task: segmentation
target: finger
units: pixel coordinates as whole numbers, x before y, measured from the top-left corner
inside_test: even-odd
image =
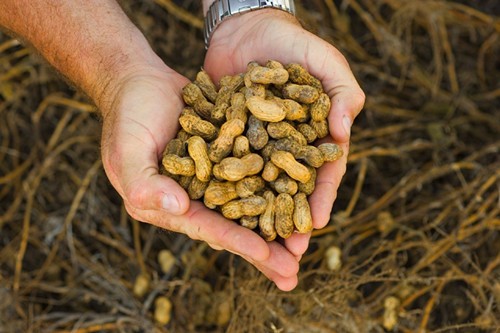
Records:
[[[348,144],[340,144],[344,152],[343,156],[339,160],[325,163],[318,169],[315,189],[308,199],[311,207],[311,212],[314,229],[322,228],[327,225],[330,220],[331,211],[335,200],[337,196],[337,191],[343,176],[346,171]]]
[[[286,249],[281,245],[276,242],[269,242],[270,255],[269,258],[263,261],[258,262],[245,258],[264,274],[267,278],[274,282],[279,289],[285,291],[289,291],[295,288],[298,282],[297,274],[299,270],[299,264],[295,257]]]
[[[185,233],[192,238],[203,240],[211,244],[217,248],[222,248],[233,253],[250,258],[255,261],[264,261],[268,259],[270,255],[269,244],[253,231],[241,226],[233,221],[229,221],[216,212],[208,209],[200,202],[192,201],[190,210],[186,214],[188,221],[184,222],[180,221],[177,226],[181,232]]]
[[[328,118],[329,122],[329,130],[331,135],[336,142],[343,143],[348,142],[350,138],[353,121],[362,109],[365,99],[363,92],[359,89],[345,86],[340,86],[330,90],[329,96],[331,96],[332,105],[330,113]]]
[[[254,232],[222,217],[219,213],[212,211],[207,208],[200,202],[196,201],[192,201],[189,210],[183,215],[179,216],[175,216],[161,212],[157,210],[137,210],[132,208],[130,212],[137,219],[171,231],[183,233],[195,240],[202,240],[206,242],[213,248],[217,250],[223,249],[241,256],[249,258],[253,261],[258,262],[267,260],[270,255],[270,250],[267,242],[266,242]]]
[[[308,247],[311,234],[309,233],[302,234],[300,233],[293,233],[290,237],[284,240],[284,244],[287,250],[294,255],[298,262],[302,256],[306,251]]]

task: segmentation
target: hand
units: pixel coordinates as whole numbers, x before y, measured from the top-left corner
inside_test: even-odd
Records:
[[[315,191],[309,198],[314,228],[323,228],[329,221],[332,208],[340,182],[346,169],[351,124],[364,105],[365,96],[356,81],[345,58],[333,46],[302,28],[296,19],[290,14],[274,9],[264,9],[229,18],[220,25],[213,34],[206,57],[204,68],[216,82],[224,75],[244,72],[248,63],[255,60],[262,64],[270,60],[276,60],[285,64],[298,63],[302,65],[313,75],[322,81],[326,93],[331,97],[332,105],[329,122],[331,137],[324,141],[335,142],[341,145],[345,155],[338,161],[323,165],[318,171]],[[283,245],[295,258],[300,259],[307,248],[310,235],[293,234]],[[281,266],[294,265],[291,256],[288,262],[282,261]],[[273,248],[280,248],[276,243]]]
[[[208,209],[200,202],[190,201],[185,191],[173,180],[159,174],[158,165],[163,150],[169,140],[175,137],[177,130],[178,118],[183,106],[180,89],[189,81],[161,63],[151,67],[135,69],[125,76],[107,99],[111,101],[103,109],[102,153],[104,166],[109,179],[123,199],[128,213],[137,220],[144,221],[165,229],[183,233],[194,239],[203,240],[216,249],[224,249],[239,255],[251,263],[276,283],[280,289],[289,290],[297,285],[298,262],[290,253],[276,243],[269,244],[254,232],[224,218],[218,213]]]

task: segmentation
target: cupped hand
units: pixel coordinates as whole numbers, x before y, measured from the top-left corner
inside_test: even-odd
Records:
[[[318,171],[315,191],[309,198],[314,228],[322,228],[329,222],[331,210],[342,178],[346,170],[351,124],[364,105],[365,96],[354,77],[344,56],[334,47],[317,36],[305,30],[291,14],[275,9],[264,9],[229,18],[214,31],[206,57],[204,69],[217,81],[224,75],[244,72],[248,63],[255,60],[264,65],[268,60],[277,60],[284,64],[298,63],[305,67],[310,73],[322,81],[326,93],[330,96],[332,104],[329,120],[330,136],[325,141],[334,142],[342,146],[344,154],[340,160],[324,164]],[[285,250],[299,259],[307,249],[310,235],[294,234],[284,242]],[[283,265],[292,265],[292,261],[283,263]],[[281,247],[276,244],[274,248]]]
[[[206,241],[213,248],[226,250],[241,256],[260,270],[282,290],[289,290],[295,287],[297,283],[298,262],[292,254],[276,244],[268,244],[254,232],[222,217],[219,213],[209,210],[201,202],[191,201],[186,193],[174,180],[159,174],[158,164],[163,150],[169,140],[175,137],[178,129],[178,118],[183,107],[181,89],[189,81],[164,65],[156,65],[152,67],[136,69],[124,77],[108,98],[109,102],[103,109],[102,157],[105,170],[112,184],[122,197],[127,211],[133,218],[169,230],[183,233],[194,239]]]

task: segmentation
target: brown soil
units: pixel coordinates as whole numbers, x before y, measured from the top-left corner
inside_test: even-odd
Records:
[[[302,262],[299,286],[292,292],[281,292],[249,265],[231,254],[211,250],[206,244],[130,220],[104,173],[99,157],[100,121],[91,104],[79,93],[75,92],[36,56],[5,34],[0,34],[0,332],[386,332],[498,332],[500,328],[500,26],[498,1],[296,0],[299,14],[305,26],[338,47],[347,57],[367,96],[366,108],[354,124],[349,166],[327,227],[314,233],[311,245]],[[202,64],[204,52],[199,1],[123,0],[124,6],[167,64],[192,79]],[[172,319],[166,327],[156,326],[153,317],[155,297],[166,296],[173,302]],[[323,255],[332,244],[342,249],[342,268],[334,272],[328,270]],[[176,255],[176,264],[167,275],[160,270],[156,254],[166,248]],[[151,278],[151,288],[141,299],[133,295],[134,279],[143,272]]]

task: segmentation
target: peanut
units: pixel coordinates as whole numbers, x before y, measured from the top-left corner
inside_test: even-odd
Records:
[[[172,304],[170,300],[167,297],[161,296],[157,298],[156,297],[155,303],[154,318],[157,323],[162,326],[166,325],[170,322],[171,318]]]
[[[328,136],[329,134],[329,129],[327,120],[319,121],[310,120],[309,125],[313,128],[316,133],[318,138],[323,138]]]
[[[221,210],[224,217],[231,219],[239,219],[245,216],[257,216],[263,213],[266,207],[267,203],[265,199],[259,196],[253,196],[249,197],[231,201],[223,205]]]
[[[280,150],[287,151],[293,154],[296,159],[304,160],[306,163],[315,168],[318,168],[322,166],[324,162],[324,156],[321,151],[317,148],[313,146],[305,145],[300,145],[295,141],[289,138],[285,138],[277,141],[276,144],[276,149]]]
[[[229,107],[229,103],[222,102],[217,104],[216,104],[214,108],[212,110],[210,117],[211,117],[211,121],[219,125],[222,123]]]
[[[195,84],[199,87],[203,94],[210,102],[215,103],[217,96],[217,90],[215,85],[208,74],[203,70],[201,70],[201,71],[197,73],[194,83]]]
[[[214,104],[210,103],[204,96],[202,90],[198,86],[193,83],[189,83],[183,88],[182,95],[184,100],[187,105],[192,106],[198,115],[205,119],[210,119],[211,114],[213,107],[214,109]]]
[[[183,129],[181,128],[178,132],[176,138],[177,139],[184,143],[191,137],[191,134],[190,134]]]
[[[297,130],[305,137],[308,144],[312,143],[313,142],[318,138],[317,133],[309,124],[305,123],[300,123],[302,124],[297,125]]]
[[[240,158],[250,153],[250,144],[248,138],[244,136],[239,136],[235,138],[233,146],[233,150],[232,153],[234,157]]]
[[[261,175],[264,180],[268,182],[272,182],[276,180],[279,175],[281,171],[281,169],[276,166],[273,162],[269,161],[268,160],[265,164]]]
[[[303,67],[299,64],[293,63],[286,66],[286,68],[289,74],[290,81],[302,85],[307,85],[311,86],[315,88],[322,93],[323,89],[321,82],[313,76]]]
[[[283,91],[283,96],[301,103],[307,104],[311,104],[315,102],[319,97],[319,93],[317,89],[311,86],[307,85],[300,85],[291,83],[284,86]]]
[[[184,114],[179,118],[179,122],[182,128],[188,133],[192,135],[199,136],[208,141],[213,140],[217,135],[217,128],[213,124],[208,121],[201,119],[199,116],[190,114]]]
[[[195,178],[195,176],[181,176],[178,181],[179,184],[184,190],[188,191],[189,187],[189,186],[191,183],[193,178]]]
[[[268,60],[266,64],[266,67],[272,69],[281,69],[285,68],[281,63],[275,60]]]
[[[195,200],[202,198],[205,192],[207,187],[209,184],[208,182],[204,182],[200,180],[196,177],[193,177],[193,178],[189,184],[188,189],[188,194],[190,198],[190,199]]]
[[[331,101],[328,95],[324,93],[321,93],[318,99],[313,103],[311,105],[309,109],[310,114],[313,121],[321,121],[326,120],[330,111],[331,105]]]
[[[246,101],[245,97],[243,93],[238,92],[233,95],[231,99],[231,103],[230,107],[226,110],[226,120],[228,121],[234,119],[240,119],[243,123],[247,123],[248,116],[247,113],[246,104],[245,106]]]
[[[203,197],[203,202],[206,207],[213,210],[217,209],[217,205],[215,205],[206,199],[206,196]]]
[[[298,189],[299,191],[304,193],[307,195],[311,195],[313,192],[315,188],[315,184],[317,175],[317,172],[315,168],[310,166],[306,166],[311,174],[311,178],[305,183],[298,183]]]
[[[331,271],[337,271],[341,269],[342,265],[342,252],[340,248],[334,245],[328,247],[326,251],[325,250],[324,259],[325,259],[327,268]]]
[[[134,281],[133,291],[134,295],[140,298],[141,298],[149,291],[151,282],[149,277],[146,273],[141,273],[141,274],[137,276],[135,282]]]
[[[234,182],[224,182],[212,180],[209,184],[205,192],[204,199],[205,203],[214,206],[220,206],[239,197],[236,191],[236,187]]]
[[[284,170],[289,176],[298,181],[302,183],[306,183],[310,179],[311,175],[308,169],[303,165],[297,161],[291,153],[284,151],[277,150],[271,154],[271,161],[278,167]]]
[[[265,146],[260,150],[260,154],[266,162],[270,160],[271,156],[271,155],[276,149],[276,140],[269,140]]]
[[[313,223],[309,204],[307,200],[307,197],[305,193],[300,192],[295,194],[293,198],[294,204],[293,221],[295,227],[299,233],[305,233],[310,232],[313,228]]]
[[[273,182],[271,182],[271,185],[277,193],[286,193],[291,195],[295,195],[296,194],[298,190],[298,186],[296,181],[291,178],[286,174],[282,173],[284,174],[280,174],[278,178]]]
[[[278,122],[284,119],[286,115],[286,111],[283,105],[277,102],[273,99],[268,100],[258,96],[252,96],[246,100],[246,105],[250,112],[258,119],[263,121],[272,122]]]
[[[247,176],[254,175],[258,173],[262,170],[264,163],[262,157],[254,153],[246,155],[239,159],[235,157],[228,157],[224,159],[218,164],[213,167],[213,173],[215,177],[219,179],[223,179],[231,181],[237,181],[242,179]]]
[[[288,122],[282,121],[280,122],[275,122],[267,124],[267,131],[270,137],[277,139],[287,138],[288,137],[294,140],[301,145],[307,145],[307,141],[304,136],[291,125]]]
[[[245,96],[247,98],[254,96],[265,97],[266,95],[266,86],[263,84],[257,83],[252,81],[250,77],[250,75],[251,71],[255,68],[260,67],[260,65],[256,62],[250,62],[247,66],[247,70],[244,76],[244,81],[245,87],[243,87]]]
[[[272,191],[267,191],[263,193],[263,197],[266,201],[265,211],[260,215],[259,220],[260,235],[267,241],[271,241],[275,239],[277,235],[275,225],[275,196]]]
[[[294,202],[291,196],[285,193],[281,193],[276,197],[275,204],[275,227],[278,235],[285,239],[290,237],[293,232],[294,228],[293,218],[294,206]]]
[[[318,146],[318,148],[321,152],[325,161],[329,162],[334,161],[338,159],[343,156],[343,151],[341,147],[339,145],[332,143],[323,143]]]
[[[170,154],[163,155],[162,164],[167,172],[174,175],[191,176],[195,176],[195,165],[194,160],[190,157],[179,157],[178,155]]]
[[[249,197],[255,194],[256,192],[260,191],[265,188],[265,183],[262,177],[258,176],[251,176],[242,179],[236,183],[236,191],[239,197],[242,198]]]
[[[285,119],[289,121],[294,121],[303,122],[307,120],[309,115],[308,112],[309,110],[307,106],[304,106],[297,102],[291,99],[282,99],[275,97],[278,102],[282,103],[285,109],[286,113]]]
[[[259,217],[257,216],[243,216],[240,220],[240,225],[249,229],[255,229],[258,225],[259,221]]]
[[[199,136],[193,136],[187,140],[188,150],[189,155],[193,159],[195,166],[195,172],[196,176],[200,181],[205,182],[210,181],[212,172],[212,164],[208,156],[208,150],[207,145],[203,139]]]
[[[158,254],[157,260],[160,266],[161,270],[164,274],[168,274],[176,263],[176,258],[170,250],[164,249],[165,250],[161,250]]]
[[[175,138],[170,141],[167,145],[164,150],[163,155],[172,154],[182,157],[183,156],[185,156],[186,152],[185,145],[183,141],[181,139]]]
[[[232,76],[226,76],[221,79],[220,84],[220,88],[216,100],[216,105],[225,104],[229,105],[231,97],[231,95],[240,89],[244,86],[243,75],[236,75]]]
[[[250,146],[256,150],[260,150],[267,144],[269,137],[267,132],[262,121],[255,117],[256,116],[251,115],[248,120],[248,128],[246,134],[250,144]]]
[[[245,124],[241,120],[237,119],[232,119],[222,125],[218,136],[215,140],[211,145],[209,149],[209,156],[210,160],[216,163],[220,162],[223,158],[230,154],[232,150],[234,141],[236,137],[243,133],[245,128]]]
[[[250,81],[254,83],[267,85],[270,84],[275,84],[279,85],[284,84],[288,81],[289,75],[287,70],[281,67],[273,68],[259,66],[255,66],[248,73]]]

